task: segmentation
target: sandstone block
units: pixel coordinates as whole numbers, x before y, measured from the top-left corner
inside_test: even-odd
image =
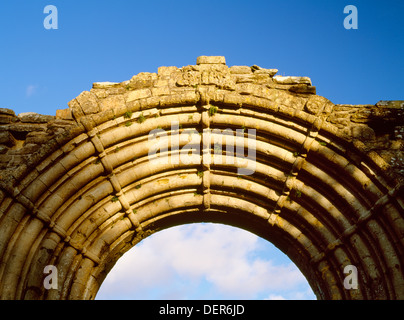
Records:
[[[394,100],[390,101],[386,100],[382,100],[376,103],[376,107],[387,108],[404,109],[404,100]]]
[[[309,77],[305,77],[287,76],[274,76],[273,79],[275,83],[282,84],[305,84],[312,85],[311,80]]]
[[[83,110],[81,108],[78,102],[77,103],[77,99],[73,99],[67,103],[72,112],[73,117],[77,120],[84,116]]]
[[[7,126],[7,129],[13,132],[18,133],[37,131],[45,131],[47,126],[45,123],[35,123],[37,124],[31,123],[26,123],[16,122],[18,123],[14,123]]]
[[[48,129],[61,128],[65,128],[69,127],[73,124],[72,121],[64,119],[56,119],[56,120],[49,122],[47,126]]]
[[[122,86],[121,83],[111,82],[94,82],[92,88],[97,89],[104,89],[113,88],[117,88]]]
[[[236,83],[253,83],[255,79],[253,74],[233,74],[234,78]]]
[[[15,150],[10,150],[9,153],[11,155],[26,155],[34,153],[39,147],[40,149],[40,145],[36,144],[29,143],[25,143],[23,147]]]
[[[307,85],[303,84],[299,84],[297,85],[292,85],[289,89],[289,91],[297,93],[306,94],[316,94],[316,87],[314,86]]]
[[[62,109],[56,110],[56,119],[62,119],[73,120],[71,109],[67,108],[66,109]]]
[[[100,110],[103,111],[109,110],[112,109],[121,108],[125,107],[125,100],[123,96],[124,95],[112,95],[100,100]]]
[[[165,67],[167,66],[163,66],[158,68],[158,75],[160,76],[169,75],[179,70],[178,67],[172,66]]]
[[[224,56],[199,56],[197,59],[197,65],[204,64],[226,64]]]
[[[331,102],[327,99],[321,96],[310,96],[305,106],[305,110],[311,114],[315,115],[319,114],[324,111],[327,113],[331,112]],[[328,107],[327,110],[326,109],[325,111],[326,107]]]
[[[0,154],[0,162],[1,166],[0,167],[7,167],[7,166],[12,160],[13,156],[8,154]],[[4,166],[1,164],[5,164]]]
[[[179,86],[195,86],[201,82],[201,76],[200,72],[192,71],[188,71],[186,72],[182,72],[177,75],[176,80],[176,85]]]
[[[105,92],[106,96],[111,95],[117,95],[125,93],[127,89],[123,87],[119,87],[115,88],[110,88],[105,90]]]
[[[252,72],[251,68],[247,66],[233,66],[229,68],[230,73],[235,74],[251,74]]]
[[[29,134],[28,132],[25,142],[25,144],[39,144],[46,143],[49,139],[50,138],[48,134],[45,132],[30,132]]]
[[[255,93],[256,92],[258,92],[259,88],[257,85],[250,83],[242,83],[236,85],[236,91],[241,94],[244,95],[251,95]]]
[[[371,119],[372,112],[371,109],[366,109],[364,108],[357,111],[357,112],[351,115],[350,119],[352,122],[359,123],[365,123],[370,121]]]
[[[27,112],[25,113],[20,113],[18,116],[21,122],[30,123],[46,123],[54,119],[56,117],[48,115],[43,115],[33,112]]]
[[[227,74],[215,71],[203,71],[201,75],[201,84],[211,85],[215,85],[221,88],[230,89],[230,90],[234,90],[235,86],[235,82],[229,74]]]
[[[154,84],[154,87],[162,87],[169,86],[169,80],[162,80],[161,79],[157,80]]]
[[[4,114],[5,115],[1,114],[0,115],[0,123],[2,124],[6,123],[10,123],[17,120],[15,116],[8,115]]]
[[[164,86],[166,87],[160,87],[152,88],[151,91],[152,89],[152,94],[155,96],[166,95],[170,94],[170,91],[168,86]]]
[[[142,72],[132,77],[126,86],[126,89],[131,90],[142,89],[152,87],[155,81],[157,80],[158,76],[156,73]]]
[[[272,83],[274,83],[273,82],[269,74],[265,73],[253,73],[253,81],[255,84],[268,85]]]
[[[85,114],[91,114],[99,112],[99,107],[97,99],[95,95],[87,91],[83,91],[76,99],[80,106],[82,110]]]
[[[0,132],[0,144],[8,146],[12,146],[15,145],[16,142],[15,139],[11,133],[7,131],[4,131]]]
[[[374,140],[375,138],[375,133],[373,129],[368,126],[364,125],[358,125],[356,126],[352,126],[352,136],[361,140],[364,141]]]
[[[278,69],[270,69],[262,68],[256,65],[253,65],[251,68],[252,71],[257,74],[264,73],[262,74],[267,74],[271,77],[273,77],[278,71]]]
[[[0,114],[11,115],[11,116],[15,116],[15,112],[11,109],[5,108],[0,108]]]
[[[92,93],[99,99],[103,99],[103,98],[107,97],[107,89],[103,89],[93,88],[89,91]]]
[[[336,112],[347,112],[352,113],[356,112],[358,106],[354,105],[340,104],[336,104],[334,110]]]
[[[140,99],[147,98],[151,96],[151,92],[150,89],[139,89],[137,90],[136,90],[128,92],[127,96],[126,101],[129,102]]]

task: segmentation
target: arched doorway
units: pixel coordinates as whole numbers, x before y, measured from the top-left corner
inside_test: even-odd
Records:
[[[70,102],[70,109],[62,114],[72,114],[71,125],[42,146],[29,161],[16,169],[2,172],[0,236],[0,297],[4,299],[94,299],[102,281],[122,254],[154,232],[177,225],[199,222],[216,222],[230,225],[250,231],[274,244],[292,260],[305,276],[319,299],[399,299],[404,297],[404,279],[402,270],[404,225],[403,220],[403,188],[399,180],[375,152],[367,152],[361,143],[340,130],[331,121],[335,106],[328,100],[315,94],[310,79],[303,77],[274,77],[275,70],[256,67],[226,67],[223,57],[199,57],[196,65],[181,68],[161,66],[157,74],[142,73],[123,83],[95,83],[90,92],[86,91]],[[44,289],[44,267],[48,265],[55,266],[58,272],[58,289]],[[344,287],[345,266],[354,266],[358,271],[358,290]],[[241,146],[242,152],[232,149],[227,146]]]

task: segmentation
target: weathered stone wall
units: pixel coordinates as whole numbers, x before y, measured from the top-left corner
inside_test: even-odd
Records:
[[[0,108],[0,170],[14,168],[28,161],[31,155],[38,151],[42,146],[59,134],[61,134],[69,127],[75,123],[72,117],[64,114],[64,118],[57,116],[41,115],[33,112],[23,113],[16,116],[13,110],[5,108]]]
[[[201,56],[195,65],[181,67],[159,67],[157,73],[141,73],[122,83],[94,83],[91,91],[85,91],[68,103],[69,108],[57,111],[55,117],[29,113],[16,116],[12,110],[0,109],[0,299],[93,299],[107,273],[124,253],[153,232],[182,223],[215,222],[228,224],[248,230],[271,242],[288,255],[306,277],[319,299],[404,299],[403,101],[381,101],[374,105],[336,105],[319,95],[308,77],[276,76],[277,70],[251,66],[226,66],[224,57]],[[181,133],[186,139],[195,138],[202,154],[210,157],[212,148],[208,129],[256,129],[256,171],[251,176],[240,176],[234,163],[212,164],[198,153],[195,163],[162,163],[154,166],[147,153],[156,141],[149,140],[150,131],[159,128],[169,131],[173,121],[181,126],[171,136]],[[352,264],[358,268],[359,290],[349,290],[344,285],[344,267]],[[54,265],[58,271],[58,289],[43,288],[43,270],[46,265]],[[245,131],[242,140],[245,145],[250,138]],[[228,157],[226,151],[219,151],[221,158]]]
[[[0,170],[14,169],[23,163],[29,162],[31,157],[39,148],[78,123],[83,116],[95,114],[106,116],[115,111],[117,117],[139,103],[139,98],[149,104],[152,99],[157,104],[169,103],[173,94],[183,94],[185,100],[195,93],[199,94],[201,85],[213,85],[242,95],[272,99],[276,106],[293,104],[296,112],[303,111],[316,115],[322,114],[325,120],[335,126],[348,141],[352,141],[366,153],[373,151],[383,159],[385,166],[390,166],[398,178],[404,177],[404,101],[380,101],[373,105],[359,105],[333,104],[327,101],[327,107],[323,106],[325,99],[315,95],[316,89],[312,84],[310,78],[297,76],[276,76],[278,69],[267,69],[257,66],[226,66],[224,57],[203,57],[198,57],[197,64],[183,67],[159,67],[157,73],[142,72],[128,80],[120,83],[102,82],[93,84],[92,90],[82,92],[77,98],[70,101],[68,109],[57,110],[56,117],[31,113],[24,113],[16,116],[13,110],[0,107]],[[234,105],[245,103],[235,96]],[[149,116],[149,111],[145,111],[144,115]]]
[[[346,135],[354,140],[360,141],[362,146],[367,152],[374,151],[396,172],[397,176],[404,176],[404,101],[385,101],[381,100],[374,105],[335,105],[331,114],[326,120],[331,123],[344,132]]]

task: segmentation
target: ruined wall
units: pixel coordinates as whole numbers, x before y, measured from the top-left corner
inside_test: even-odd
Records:
[[[223,89],[232,90],[243,95],[260,96],[264,93],[269,93],[280,107],[292,98],[297,112],[302,110],[315,115],[324,99],[312,99],[308,102],[307,97],[315,97],[316,91],[309,77],[285,76],[276,76],[278,69],[267,69],[257,66],[226,66],[224,57],[207,57],[203,56],[198,58],[197,65],[191,65],[180,68],[176,67],[159,67],[157,73],[142,72],[134,76],[130,80],[119,83],[103,82],[93,84],[92,90],[83,92],[69,103],[70,108],[56,111],[56,116],[42,115],[32,112],[16,115],[12,109],[0,108],[0,170],[5,178],[7,172],[13,171],[21,165],[37,161],[41,153],[45,154],[49,148],[57,148],[58,135],[62,136],[66,132],[79,123],[82,116],[92,114],[103,113],[121,108],[126,110],[126,106],[140,99],[160,99],[176,93],[197,92],[199,85],[215,85]],[[402,179],[404,175],[404,101],[385,101],[381,100],[374,105],[353,105],[329,103],[323,113],[326,121],[334,125],[346,139],[366,153],[373,152],[380,156],[380,166],[391,168],[397,178]],[[47,150],[39,150],[44,146]]]
[[[0,299],[93,299],[106,275],[120,257],[145,237],[164,228],[184,223],[215,222],[228,224],[248,230],[271,242],[291,258],[306,277],[319,299],[404,299],[404,256],[403,101],[381,101],[373,105],[337,105],[318,95],[309,77],[276,76],[277,70],[251,66],[226,66],[224,57],[201,56],[196,64],[183,67],[159,67],[157,73],[141,73],[122,83],[100,82],[68,103],[69,108],[57,111],[55,117],[30,113],[15,115],[11,109],[0,109]],[[227,129],[256,129],[256,139],[244,133],[243,141],[256,140],[257,171],[250,176],[239,176],[234,163],[212,164],[200,154],[211,154],[210,129]],[[155,142],[149,140],[149,133],[156,128],[169,129],[173,122],[178,122],[181,133],[192,131],[201,152],[194,163],[151,163],[148,152]],[[344,285],[344,268],[347,264],[357,266],[359,274],[359,290],[347,290]],[[58,271],[60,288],[48,290],[43,284],[44,268],[52,264]],[[220,155],[227,158],[227,150]]]
[[[5,108],[0,108],[0,169],[4,169],[17,167],[23,163],[27,163],[31,155],[38,151],[42,145],[46,143],[59,134],[63,133],[68,127],[72,126],[75,122],[71,116],[63,118],[59,116],[42,115],[32,112],[22,113],[16,116],[13,110]]]

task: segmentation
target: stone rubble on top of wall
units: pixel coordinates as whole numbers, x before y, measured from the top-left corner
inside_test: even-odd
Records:
[[[61,134],[69,127],[73,126],[75,122],[72,117],[67,115],[65,111],[61,111],[64,117],[43,115],[33,112],[22,113],[16,116],[13,110],[6,108],[0,108],[0,169],[3,169],[17,166],[22,163],[26,162],[28,157],[40,149],[41,145],[45,144],[51,139],[59,134]]]
[[[142,105],[143,100],[146,104],[152,102],[156,105],[163,105],[166,100],[176,95],[183,95],[186,102],[188,96],[203,92],[201,87],[208,88],[214,86],[219,94],[223,90],[234,92],[234,104],[242,104],[241,96],[261,97],[280,107],[292,105],[297,109],[321,117],[339,129],[343,134],[351,139],[360,141],[367,151],[374,150],[390,165],[398,172],[404,175],[404,101],[380,101],[374,105],[362,105],[334,104],[326,99],[316,95],[316,88],[308,77],[286,76],[276,75],[279,70],[263,68],[256,65],[251,66],[227,66],[223,56],[199,56],[196,65],[190,65],[179,68],[174,66],[158,67],[158,73],[142,72],[134,76],[129,80],[118,83],[110,82],[95,82],[90,91],[83,91],[79,96],[68,103],[69,108],[56,111],[56,116],[42,115],[32,112],[16,115],[12,109],[0,108],[0,169],[13,168],[24,162],[43,145],[78,123],[83,116],[122,111]]]

